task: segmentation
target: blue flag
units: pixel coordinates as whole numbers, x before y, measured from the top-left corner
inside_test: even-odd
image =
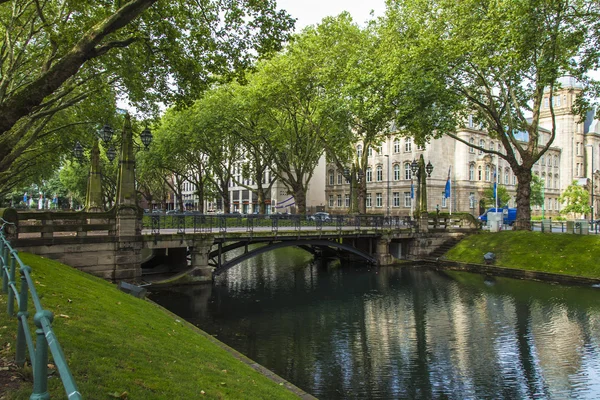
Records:
[[[451,196],[451,181],[450,177],[451,167],[449,167],[449,168],[448,176],[445,188],[444,197],[446,198],[450,198]]]
[[[411,179],[411,183],[410,198],[413,199],[414,199],[414,185],[412,180]]]

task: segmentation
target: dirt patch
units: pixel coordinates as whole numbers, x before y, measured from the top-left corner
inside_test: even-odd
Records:
[[[7,399],[7,393],[15,391],[25,384],[31,384],[31,382],[27,382],[22,375],[22,370],[11,360],[2,354],[0,357],[0,399]]]

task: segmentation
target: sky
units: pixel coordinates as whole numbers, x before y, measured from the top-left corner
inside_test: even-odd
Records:
[[[339,14],[343,11],[348,11],[352,16],[354,21],[362,25],[366,20],[370,19],[370,11],[374,11],[375,16],[383,16],[385,9],[385,0],[281,0],[277,0],[278,8],[287,10],[290,15],[297,19],[296,24],[296,32],[301,31],[305,26],[317,24],[326,16],[335,16]]]

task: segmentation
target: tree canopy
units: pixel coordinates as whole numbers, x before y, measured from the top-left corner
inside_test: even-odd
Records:
[[[256,1],[234,0],[225,2],[214,0],[195,2],[183,0],[136,0],[109,2],[89,2],[74,0],[0,0],[0,144],[0,193],[16,185],[15,178],[33,178],[44,171],[34,167],[44,162],[56,166],[61,159],[58,155],[70,150],[74,141],[72,135],[84,136],[112,118],[116,96],[121,96],[142,111],[157,111],[157,103],[189,103],[216,80],[240,75],[257,57],[279,50],[294,22],[285,11],[276,10],[275,0]]]
[[[589,81],[586,72],[597,65],[599,48],[596,36],[600,3],[591,1],[555,0],[529,0],[517,2],[509,0],[466,0],[462,1],[440,0],[395,0],[387,2],[388,8],[382,32],[390,74],[396,77],[394,89],[403,100],[399,105],[397,119],[399,127],[419,140],[448,135],[468,146],[478,148],[456,134],[470,114],[491,138],[499,140],[503,149],[479,149],[505,159],[517,177],[519,185],[517,195],[517,227],[527,229],[530,218],[530,185],[533,166],[552,144],[556,134],[555,124],[550,130],[550,139],[544,142],[540,140],[539,119],[544,96],[549,96],[550,112],[554,121],[553,95],[559,86],[559,78],[564,75],[571,75],[583,81]],[[523,131],[528,140],[520,140]],[[579,104],[584,104],[585,92]]]

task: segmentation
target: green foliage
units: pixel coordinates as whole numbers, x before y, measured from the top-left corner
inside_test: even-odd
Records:
[[[550,234],[538,232],[516,232],[507,231],[495,233],[484,233],[468,236],[446,254],[446,258],[450,260],[468,263],[483,264],[483,255],[488,252],[496,253],[496,265],[503,267],[592,278],[600,279],[600,266],[596,261],[600,256],[600,238],[595,235],[582,235]]]
[[[577,184],[577,181],[573,181],[563,192],[560,196],[558,200],[564,204],[560,212],[562,214],[572,213],[579,214],[587,214],[591,212],[590,201],[590,194],[584,187]]]
[[[552,145],[555,137],[555,129],[551,126],[549,138],[541,146],[539,120],[546,89],[550,91],[550,104],[560,76],[570,75],[586,83],[591,81],[585,72],[596,67],[600,48],[597,35],[599,24],[600,2],[560,0],[549,2],[537,0],[516,1],[508,0],[464,0],[458,1],[395,0],[387,2],[388,8],[381,32],[389,74],[395,78],[392,87],[398,94],[397,124],[421,142],[440,135],[448,135],[468,145],[468,140],[455,134],[471,114],[476,125],[480,124],[490,137],[499,141],[504,148],[501,152],[482,148],[484,152],[494,154],[509,162],[519,182],[517,196],[518,210],[518,220],[530,220],[530,184],[532,167]],[[519,140],[518,132],[526,132],[529,139],[526,143]],[[584,117],[586,108],[581,107],[576,110]],[[550,114],[554,115],[554,109],[549,107]],[[585,89],[580,100],[585,98]]]
[[[531,205],[534,206],[536,205],[542,207],[544,204],[544,181],[536,174],[532,174],[531,188],[530,197]]]
[[[506,187],[502,185],[497,185],[498,203],[498,207],[501,208],[507,206],[511,198],[511,196],[508,191]],[[483,199],[485,203],[485,208],[491,207],[495,207],[496,203],[494,190],[493,184],[484,190],[483,195]]]
[[[294,22],[287,13],[276,9],[275,1],[250,2],[242,1],[223,2],[211,0],[201,2],[141,0],[130,0],[126,2],[77,2],[0,0],[0,27],[3,55],[0,59],[2,82],[0,90],[0,175],[0,193],[6,192],[23,182],[39,180],[58,167],[63,155],[69,153],[77,139],[87,136],[101,125],[112,120],[115,114],[115,99],[125,93],[129,103],[146,112],[158,112],[158,102],[187,104],[217,80],[239,77],[257,58],[279,50]]]
[[[226,351],[210,336],[152,303],[118,291],[112,284],[54,261],[21,252],[22,260],[33,269],[32,275],[43,306],[55,314],[53,327],[83,398],[98,399],[117,397],[137,399],[179,399],[212,398],[285,399],[297,398],[284,387],[268,379],[240,361],[244,356]],[[16,318],[8,317],[5,311],[0,314],[0,321],[4,329],[3,340],[15,348]],[[49,390],[52,398],[66,398],[60,379],[49,379]],[[28,398],[31,393],[31,382],[27,382],[17,393],[10,393],[11,398]],[[2,308],[6,311],[6,296],[1,297]]]

